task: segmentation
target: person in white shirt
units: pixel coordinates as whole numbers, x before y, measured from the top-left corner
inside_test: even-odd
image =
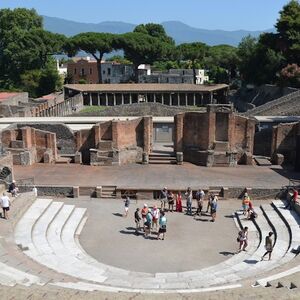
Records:
[[[8,212],[10,208],[10,200],[6,193],[4,192],[2,197],[0,198],[1,206],[3,210],[3,218],[8,219]]]

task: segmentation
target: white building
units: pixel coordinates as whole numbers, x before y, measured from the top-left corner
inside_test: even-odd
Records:
[[[192,84],[194,83],[194,79],[193,70],[191,69],[171,69],[167,71],[156,71],[149,74],[149,72],[140,75],[139,78],[139,82],[142,83],[167,83],[178,84],[183,83],[188,84]],[[209,77],[205,75],[205,71],[201,69],[196,69],[196,84],[203,84],[209,80]]]

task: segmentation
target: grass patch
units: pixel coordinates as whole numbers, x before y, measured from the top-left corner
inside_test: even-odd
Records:
[[[99,112],[104,111],[109,107],[107,106],[87,106],[81,110],[80,111],[79,113],[84,113]]]

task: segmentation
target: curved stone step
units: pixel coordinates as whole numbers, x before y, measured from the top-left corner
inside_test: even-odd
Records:
[[[280,200],[273,200],[272,203],[274,207],[280,216],[288,227],[292,236],[290,248],[290,250],[297,250],[300,245],[300,232],[299,227],[300,221],[300,217],[295,211],[286,209],[285,208],[284,202]]]
[[[51,204],[52,200],[50,199],[40,199],[40,198],[36,200],[24,214],[17,224],[15,228],[15,242],[20,245],[24,248],[29,247],[27,248],[33,247],[32,240],[32,230],[34,226],[34,225],[37,221],[47,209],[50,204]]]
[[[65,248],[61,238],[64,228],[68,228],[70,226],[69,224],[77,223],[76,228],[86,212],[86,208],[76,208],[70,213],[70,209],[66,209],[64,217],[59,215],[59,219],[56,223],[55,219],[52,224],[53,226],[49,228],[49,235],[47,236],[49,245],[53,252],[49,255],[45,254],[41,255],[41,258],[34,258],[39,260],[42,264],[47,266],[51,268],[60,273],[62,273],[85,280],[101,283],[107,278],[101,275],[105,272],[104,271],[96,268],[92,265],[88,265],[84,262],[78,259],[73,255],[68,252]],[[65,220],[64,226],[58,226],[61,225],[63,221],[61,220]],[[45,236],[48,232],[44,232]]]

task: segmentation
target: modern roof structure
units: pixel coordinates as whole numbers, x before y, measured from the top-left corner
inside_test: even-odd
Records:
[[[136,84],[131,84],[68,84],[63,87],[81,92],[205,92],[212,92],[228,88],[229,86],[225,84],[202,85],[188,84]]]

